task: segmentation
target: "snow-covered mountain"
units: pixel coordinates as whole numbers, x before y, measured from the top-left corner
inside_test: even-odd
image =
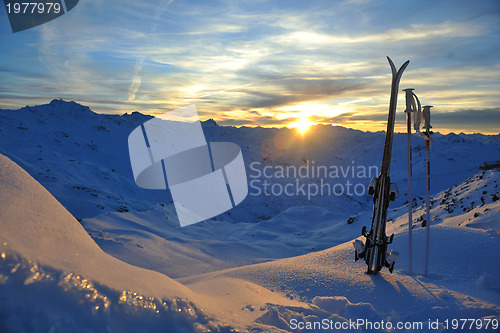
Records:
[[[364,262],[355,262],[352,240],[360,236],[361,226],[371,224],[371,198],[366,194],[274,196],[271,188],[257,195],[250,195],[237,208],[210,220],[183,228],[179,226],[168,191],[142,190],[135,185],[129,163],[127,141],[128,133],[150,117],[137,113],[130,115],[100,115],[77,103],[54,100],[50,104],[13,110],[0,110],[0,155],[0,188],[0,331],[31,332],[64,331],[120,332],[129,330],[149,332],[168,328],[173,332],[250,330],[256,332],[301,331],[291,323],[317,323],[325,320],[340,324],[361,319],[373,322],[414,323],[411,329],[372,329],[362,326],[352,331],[385,332],[445,332],[445,319],[472,318],[491,325],[479,331],[492,332],[500,316],[500,292],[496,278],[500,273],[500,229],[499,170],[478,170],[484,162],[499,159],[500,136],[435,134],[432,149],[431,240],[429,277],[422,277],[425,209],[423,181],[425,177],[423,141],[415,136],[413,221],[414,249],[414,275],[408,275],[408,203],[406,199],[406,134],[395,134],[391,176],[399,185],[400,195],[388,211],[388,232],[396,234],[391,249],[401,252],[393,275],[384,270],[379,276],[366,275]],[[367,184],[370,177],[360,177],[357,172],[380,164],[385,133],[361,132],[340,127],[316,126],[304,137],[289,129],[219,127],[210,119],[202,125],[208,140],[236,142],[242,149],[249,180],[268,180],[271,184],[286,185],[298,178],[306,184],[321,184],[321,178],[310,174],[306,177],[279,176],[280,170],[313,170],[315,166],[326,166],[345,174],[340,177],[326,177],[328,182],[344,184],[348,181]],[[429,320],[440,320],[437,328],[429,328]],[[315,326],[310,332],[326,331]],[[345,171],[356,166],[354,174]]]
[[[150,118],[137,112],[121,115],[107,115],[95,113],[88,108],[77,103],[54,100],[49,104],[12,110],[0,110],[0,153],[4,154],[20,165],[45,187],[77,218],[93,217],[106,212],[150,209],[155,204],[169,204],[171,200],[169,192],[145,190],[136,186],[133,179],[128,152],[127,139],[132,130]],[[293,181],[294,177],[275,177],[280,167],[307,167],[311,170],[321,167],[336,167],[340,177],[325,179],[332,184],[337,183],[344,184],[348,181],[361,184],[365,187],[380,167],[384,138],[384,132],[363,132],[345,128],[317,125],[303,138],[293,129],[218,127],[212,119],[203,123],[207,141],[227,141],[236,143],[241,147],[249,181],[257,179],[250,191],[250,195],[224,219],[249,222],[271,218],[290,207],[315,204],[340,213],[348,214],[371,208],[370,198],[366,195],[317,195],[310,197],[301,193],[283,199],[282,195],[265,194],[263,185],[264,175],[259,173],[266,167],[272,175],[271,184],[285,184]],[[454,185],[476,172],[483,162],[496,159],[500,152],[500,134],[496,136],[455,134],[442,135],[435,134],[432,152],[432,192],[436,193]],[[400,196],[396,204],[402,204],[406,199],[406,134],[395,134],[391,178],[399,184]],[[425,160],[424,140],[414,137],[414,186],[416,194],[424,195]],[[309,175],[300,180],[307,185],[311,183],[319,184],[320,178]],[[372,171],[362,175],[357,173],[362,168]]]

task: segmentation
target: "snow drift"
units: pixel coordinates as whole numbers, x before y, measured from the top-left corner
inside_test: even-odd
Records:
[[[162,274],[129,265],[103,252],[90,237],[76,219],[46,190],[22,169],[5,156],[0,155],[0,227],[2,231],[0,237],[0,310],[0,331],[33,332],[70,331],[123,331],[135,326],[138,332],[156,327],[160,330],[166,326],[179,331],[190,331],[196,328],[212,327],[208,318],[187,298],[194,295],[186,287]],[[141,320],[152,320],[145,329]]]

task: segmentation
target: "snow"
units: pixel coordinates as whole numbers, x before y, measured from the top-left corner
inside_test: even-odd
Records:
[[[395,134],[391,178],[399,184],[400,195],[388,211],[387,233],[395,233],[394,243],[388,249],[401,252],[394,273],[384,270],[377,276],[365,275],[366,266],[362,260],[354,262],[353,240],[360,237],[361,226],[371,224],[371,198],[367,195],[319,195],[308,198],[304,196],[250,195],[236,208],[210,220],[184,228],[180,227],[168,191],[147,191],[135,186],[128,157],[127,138],[130,131],[150,118],[139,113],[128,115],[100,115],[77,103],[54,100],[50,104],[13,110],[0,110],[0,195],[0,331],[31,332],[63,331],[83,332],[160,331],[166,328],[174,332],[251,330],[257,332],[299,331],[291,323],[319,323],[324,319],[343,324],[358,320],[423,323],[423,328],[408,331],[444,332],[443,320],[455,318],[500,318],[500,290],[497,279],[500,273],[500,227],[499,172],[495,170],[482,171],[477,168],[485,162],[495,160],[500,148],[500,135],[435,134],[431,154],[432,169],[430,275],[422,277],[425,228],[424,181],[425,177],[424,140],[415,137],[413,211],[414,275],[408,275],[408,204],[406,200],[406,134]],[[277,171],[281,168],[326,165],[344,170],[356,166],[368,167],[380,165],[384,133],[362,132],[333,126],[316,126],[303,139],[293,130],[218,126],[212,119],[203,124],[208,141],[228,141],[237,143],[242,149],[249,179],[266,180],[250,166],[257,162],[257,170]],[[369,177],[360,178],[348,173],[340,182],[350,180],[368,184]],[[294,178],[273,176],[272,183],[286,185]],[[441,321],[438,329],[427,328],[428,319]],[[304,177],[301,181],[318,184],[318,177]],[[325,331],[313,326],[310,331]]]
[[[173,210],[159,205],[146,212],[111,213],[83,220],[83,225],[90,234],[105,251],[132,264],[162,272],[176,278],[188,275],[204,273],[210,271],[266,261],[273,259],[302,254],[339,244],[358,236],[360,231],[358,225],[349,225],[345,224],[346,216],[336,214],[321,207],[291,207],[269,220],[252,223],[236,223],[224,221],[197,224],[189,228],[179,228]],[[312,218],[314,222],[314,228],[310,228]],[[164,257],[170,258],[167,265]]]
[[[48,265],[56,269],[68,271],[81,275],[85,275],[88,279],[108,285],[117,289],[132,287],[137,291],[148,296],[159,293],[169,297],[174,294],[181,297],[190,295],[188,290],[178,283],[163,275],[155,272],[143,270],[131,265],[126,264],[103,252],[86,232],[74,217],[52,197],[50,193],[10,160],[2,155],[0,158],[2,186],[0,197],[1,207],[0,216],[4,244],[3,251],[18,253],[43,265]]]
[[[69,330],[82,331],[88,330],[93,331],[99,327],[99,322],[104,323],[113,331],[127,329],[138,325],[137,321],[151,317],[153,323],[149,329],[163,325],[191,329],[196,325],[210,327],[209,319],[186,298],[195,295],[186,287],[162,274],[127,264],[103,252],[71,214],[54,199],[52,195],[7,157],[0,155],[0,177],[2,184],[0,195],[1,258],[0,285],[0,306],[2,314],[0,329],[30,332],[63,331]],[[94,323],[86,322],[89,318],[98,321]],[[175,314],[183,311],[188,314]]]

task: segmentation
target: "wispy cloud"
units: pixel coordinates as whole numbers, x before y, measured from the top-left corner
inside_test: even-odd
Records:
[[[481,25],[474,23],[452,22],[444,22],[437,24],[412,24],[406,28],[391,29],[382,33],[372,34],[358,34],[354,35],[338,34],[340,35],[314,31],[295,31],[277,37],[276,43],[297,48],[312,48],[341,45],[358,44],[365,44],[369,45],[379,43],[384,43],[424,41],[428,41],[429,39],[444,38],[448,39],[457,37],[462,38],[467,38],[481,35],[484,29]]]
[[[129,88],[129,93],[128,100],[132,102],[135,98],[136,94],[140,87],[141,83],[141,79],[140,72],[142,68],[142,64],[143,62],[141,59],[139,62],[138,60],[134,68],[134,73],[132,82]]]

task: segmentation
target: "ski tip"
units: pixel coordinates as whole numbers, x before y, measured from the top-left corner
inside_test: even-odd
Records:
[[[406,68],[409,65],[410,61],[411,60],[408,60],[401,66],[399,70],[397,70],[392,60],[388,55],[387,57],[388,61],[390,65],[393,76],[394,77],[398,77]]]
[[[393,62],[389,56],[387,56],[388,61],[390,65],[391,69],[393,75],[396,75],[397,71]]]
[[[403,70],[409,65],[410,61],[411,60],[407,60],[401,67],[400,70],[400,72],[402,68]]]

